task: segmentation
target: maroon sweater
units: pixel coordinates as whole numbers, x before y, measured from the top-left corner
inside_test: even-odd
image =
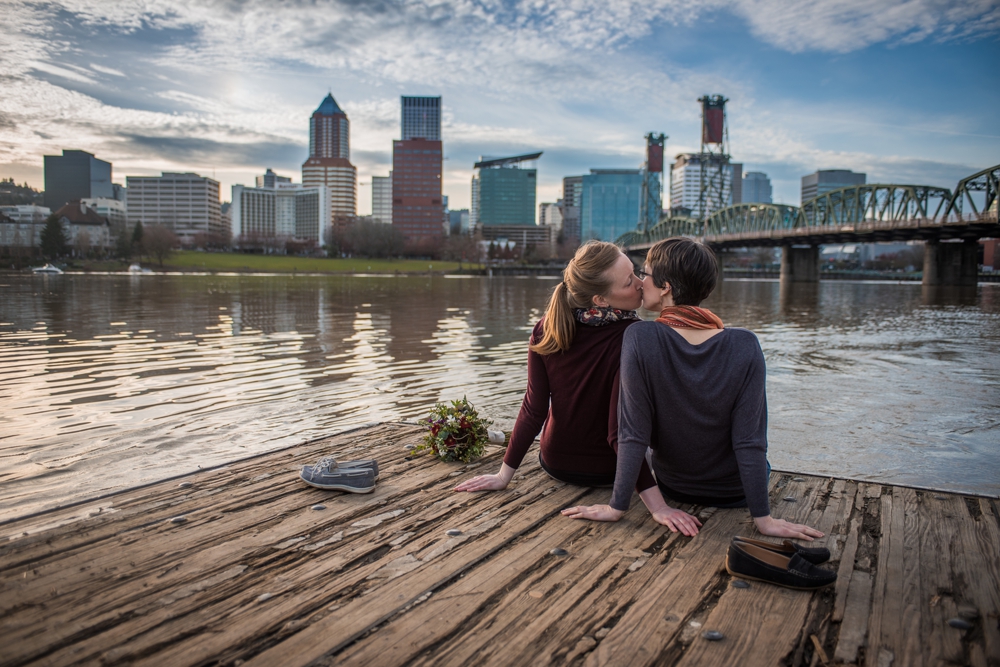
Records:
[[[541,431],[541,457],[547,467],[557,471],[591,474],[615,474],[618,434],[617,411],[619,388],[619,365],[622,341],[626,328],[637,320],[629,320],[598,326],[589,326],[578,323],[572,345],[566,352],[543,355],[528,350],[528,386],[504,458],[508,467],[518,468],[536,436]],[[644,462],[635,489],[642,491],[655,486],[655,480]],[[544,318],[534,326],[530,340],[532,344],[542,339]]]

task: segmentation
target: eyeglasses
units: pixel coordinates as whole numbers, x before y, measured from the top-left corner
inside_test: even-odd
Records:
[[[648,273],[643,270],[638,270],[634,273],[640,280],[644,280],[646,276],[650,276],[653,274],[649,273]]]

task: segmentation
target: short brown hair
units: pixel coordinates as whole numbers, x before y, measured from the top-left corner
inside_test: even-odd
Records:
[[[717,283],[719,267],[715,255],[708,246],[685,237],[673,237],[659,242],[649,249],[645,260],[650,269],[654,285],[662,290],[667,283],[671,285],[673,300],[676,305],[684,305],[697,306],[712,293]]]

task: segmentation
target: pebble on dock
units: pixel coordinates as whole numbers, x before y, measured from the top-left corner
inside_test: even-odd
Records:
[[[458,529],[450,529],[446,531],[446,535],[451,536],[458,536],[462,535],[462,531]]]
[[[404,446],[404,447],[405,450],[410,451],[412,450],[417,446],[413,444],[408,444]]]
[[[743,589],[747,589],[751,587],[749,583],[741,579],[735,579],[732,584],[733,587]]]
[[[263,602],[273,597],[273,595],[269,593],[264,593],[260,595],[256,598],[257,603],[258,602]]]
[[[973,620],[979,617],[979,612],[977,608],[970,605],[960,605],[957,612],[959,617],[968,620]]]
[[[794,482],[804,482],[805,480],[804,478],[800,477],[796,477],[792,478],[793,483]]]
[[[568,551],[562,548],[557,547],[550,550],[550,555],[560,556],[564,556],[568,555]]]
[[[793,496],[787,496],[783,498],[784,501],[789,502],[795,502],[798,500]]]
[[[972,628],[972,625],[967,621],[961,618],[956,618],[948,619],[948,623],[951,627],[962,630],[968,630]]]
[[[710,641],[717,641],[721,640],[725,637],[721,632],[713,630],[707,630],[702,633],[702,637]]]
[[[178,524],[186,522],[187,520],[186,516],[177,516],[170,519],[169,520],[171,523]]]
[[[327,509],[326,508],[326,506],[322,504],[318,504],[311,506],[311,510],[319,511]]]
[[[192,483],[190,482],[181,482],[178,486],[181,488],[187,488],[192,487]]]

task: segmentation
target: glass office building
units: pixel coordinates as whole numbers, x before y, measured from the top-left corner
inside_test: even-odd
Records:
[[[521,169],[513,167],[481,168],[473,180],[473,225],[535,225],[537,169]]]
[[[582,177],[581,209],[580,220],[582,241],[593,239],[613,242],[624,233],[635,230],[639,225],[642,213],[641,198],[643,175],[640,169],[592,169],[590,174]]]

